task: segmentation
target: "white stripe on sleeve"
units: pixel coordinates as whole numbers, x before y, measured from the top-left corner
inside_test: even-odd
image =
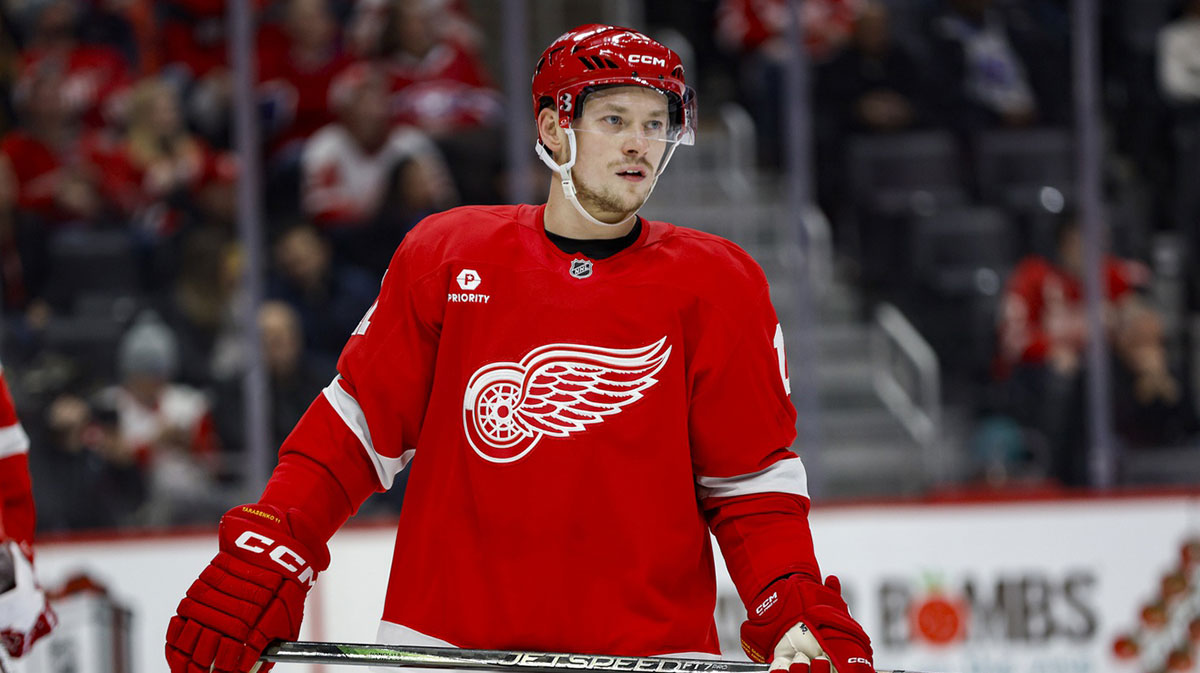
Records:
[[[764,469],[756,472],[730,477],[697,477],[698,493],[701,499],[717,497],[723,498],[773,492],[799,495],[808,498],[806,469],[798,457],[780,460]]]
[[[415,449],[404,451],[398,458],[381,455],[375,450],[365,416],[357,400],[338,383],[343,378],[339,375],[323,390],[323,394],[338,415],[359,441],[372,463],[381,484],[385,489],[390,489],[397,474],[404,469],[415,453]]]
[[[27,453],[30,445],[30,440],[20,423],[17,423],[0,429],[0,459],[19,454]]]

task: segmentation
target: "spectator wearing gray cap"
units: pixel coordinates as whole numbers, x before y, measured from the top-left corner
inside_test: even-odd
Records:
[[[121,450],[125,457],[136,462],[145,471],[149,484],[150,500],[143,514],[146,523],[184,523],[187,516],[206,516],[206,506],[211,503],[218,463],[218,443],[207,397],[201,390],[176,382],[179,360],[177,338],[155,313],[148,312],[141,315],[120,341],[118,352],[119,384],[104,391],[116,410]]]

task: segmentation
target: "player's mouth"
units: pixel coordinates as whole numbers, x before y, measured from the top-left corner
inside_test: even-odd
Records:
[[[641,167],[629,167],[618,170],[616,174],[623,179],[628,181],[637,183],[646,179],[648,173],[646,169]]]

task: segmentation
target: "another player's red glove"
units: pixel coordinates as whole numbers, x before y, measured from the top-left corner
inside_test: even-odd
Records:
[[[32,555],[16,541],[10,540],[0,544],[0,640],[12,657],[19,657],[27,653],[35,641],[48,633],[57,623],[56,617],[35,578],[32,565]]]
[[[171,673],[244,673],[252,669],[267,644],[276,639],[294,640],[298,636],[306,596],[318,573],[326,568],[330,559],[324,541],[315,538],[298,510],[283,511],[271,506],[254,504],[235,507],[222,517],[218,534],[220,551],[190,588],[170,621],[166,638],[166,657]],[[261,673],[271,670],[272,664],[262,664]]]
[[[759,663],[771,662],[770,670],[789,670],[793,673],[828,673],[830,666],[838,673],[874,673],[873,654],[869,637],[851,616],[841,594],[840,581],[834,576],[829,576],[824,585],[799,575],[794,575],[772,583],[756,597],[749,611],[749,618],[741,627],[742,646],[749,657]]]

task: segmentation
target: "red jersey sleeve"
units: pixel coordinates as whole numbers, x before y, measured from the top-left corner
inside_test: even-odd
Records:
[[[440,304],[429,274],[420,274],[428,254],[411,234],[396,252],[382,282],[381,292],[350,337],[338,361],[338,375],[313,403],[281,446],[280,462],[269,482],[262,502],[302,510],[318,523],[320,533],[328,539],[371,493],[390,488],[395,477],[413,457],[431,388],[440,327],[435,318]]]
[[[17,540],[27,549],[32,542],[35,528],[35,511],[28,465],[29,439],[18,420],[12,398],[5,380],[0,375],[0,521],[3,527],[3,538]]]
[[[796,411],[790,401],[782,330],[770,301],[766,280],[758,266],[746,257],[742,262],[745,282],[730,282],[721,289],[725,296],[714,306],[696,348],[689,373],[692,378],[689,429],[698,497],[723,553],[732,578],[744,602],[749,603],[757,593],[774,580],[796,572],[819,577],[807,517],[809,503],[805,471],[800,458],[789,449],[795,438]]]

